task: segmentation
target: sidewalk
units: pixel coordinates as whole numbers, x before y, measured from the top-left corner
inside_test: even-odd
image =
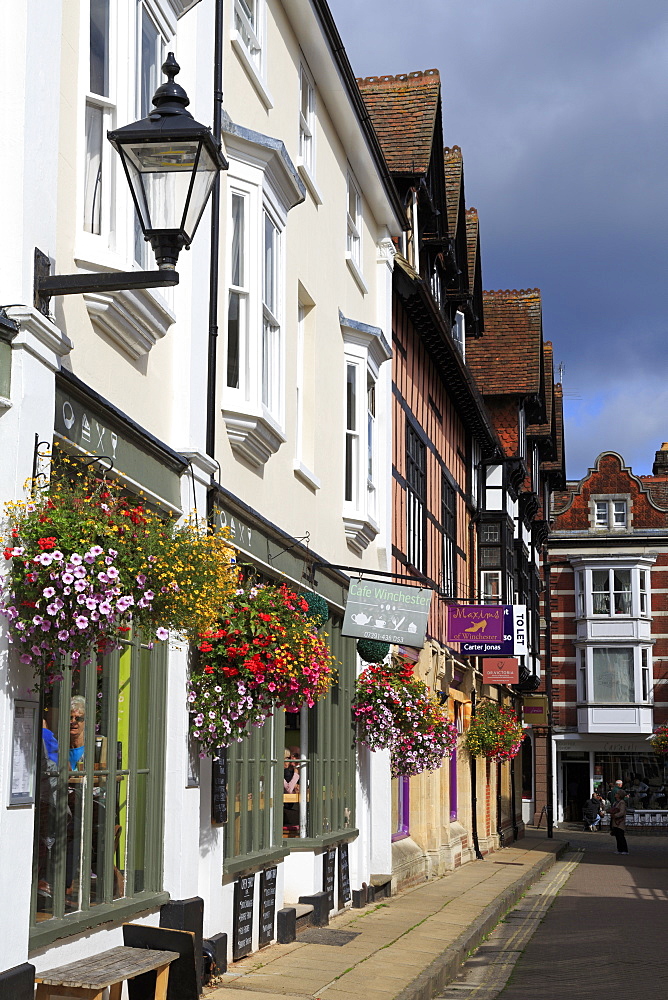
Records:
[[[437,878],[362,910],[347,910],[331,920],[329,928],[301,932],[294,943],[286,945],[272,945],[232,965],[218,985],[204,990],[205,1000],[268,1000],[268,996],[280,996],[288,1000],[315,998],[333,1000],[429,1000],[457,975],[460,965],[532,883],[551,866],[567,846],[565,839],[548,840],[544,833],[531,832],[516,844],[488,856],[485,861],[474,861],[441,878]],[[331,944],[306,942],[303,934],[325,942],[329,936]]]

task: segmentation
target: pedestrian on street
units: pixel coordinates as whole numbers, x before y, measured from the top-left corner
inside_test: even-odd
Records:
[[[583,811],[584,829],[594,832],[599,828],[603,812],[603,801],[599,793],[595,791],[585,804]]]
[[[615,804],[615,797],[618,790],[623,790],[623,783],[622,779],[616,779],[615,784],[610,787],[607,796],[607,798],[611,806]]]
[[[616,838],[617,854],[628,855],[628,847],[625,835],[626,819],[626,804],[624,800],[625,794],[623,789],[616,790],[616,801],[613,803],[611,811],[611,825],[610,834]]]

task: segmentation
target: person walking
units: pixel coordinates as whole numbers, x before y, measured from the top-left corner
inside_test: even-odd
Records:
[[[603,801],[599,793],[595,791],[585,804],[583,810],[583,815],[584,829],[594,832],[599,828],[603,812]]]
[[[618,789],[615,794],[615,801],[611,807],[610,822],[611,825],[610,834],[616,838],[617,854],[624,855],[629,855],[628,847],[625,835],[626,821],[626,811],[625,794],[623,789]]]

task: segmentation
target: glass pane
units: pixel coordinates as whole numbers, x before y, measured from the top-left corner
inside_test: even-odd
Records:
[[[613,585],[615,604],[615,614],[623,614],[627,615],[631,614],[631,574],[630,570],[624,570],[622,571],[614,571],[613,576]]]
[[[72,670],[72,679],[69,715],[69,731],[67,811],[66,875],[65,890],[65,913],[81,909],[83,901],[81,880],[84,843],[84,809],[87,779],[84,756],[87,742],[94,739],[95,719],[87,711],[87,700],[85,694],[85,670],[78,666]]]
[[[89,82],[90,92],[107,97],[109,96],[109,0],[90,0],[90,78]]]
[[[346,371],[346,428],[351,431],[356,431],[356,366],[348,364]]]
[[[244,273],[244,258],[243,254],[245,223],[245,200],[242,196],[234,194],[232,198],[232,237],[231,260],[231,281],[233,285],[239,287],[244,285],[245,278]]]
[[[592,573],[592,590],[593,614],[598,615],[610,615],[610,597],[609,593],[610,581],[610,574],[608,570],[594,570]]]
[[[269,217],[265,212],[264,222],[264,304],[275,316],[277,311],[276,292],[276,276],[277,262],[276,257],[277,245],[277,230]]]
[[[212,187],[217,175],[218,170],[207,150],[203,147],[201,151],[194,182],[183,224],[183,228],[191,240],[193,236],[205,207]]]
[[[128,167],[131,184],[139,205],[147,229],[184,229],[188,237],[192,238],[216,174],[216,168],[207,151],[203,148],[198,160],[200,144],[196,139],[160,144],[150,143],[126,145],[122,147]],[[190,187],[195,163],[197,164],[192,193]]]
[[[634,694],[633,667],[633,650],[624,648],[616,650],[611,648],[593,649],[594,702],[605,704],[631,703],[635,701]]]
[[[141,72],[139,86],[140,118],[146,117],[153,110],[152,98],[159,84],[160,48],[160,35],[155,24],[144,6],[142,6]]]
[[[278,329],[265,319],[263,326],[262,355],[262,402],[270,412],[275,413],[277,406],[278,350]]]
[[[601,502],[596,502],[595,507],[595,522],[597,526],[607,526],[608,522],[608,505],[606,500]]]
[[[625,500],[620,502],[614,502],[613,507],[614,525],[618,527],[626,525],[626,504]]]
[[[241,298],[238,292],[230,292],[229,298],[227,331],[228,335],[227,348],[227,386],[234,388],[239,388],[240,335],[240,322]]]
[[[86,153],[84,187],[84,230],[91,233],[99,234],[101,230],[102,161],[103,125],[103,110],[87,103],[85,114],[86,146]]]

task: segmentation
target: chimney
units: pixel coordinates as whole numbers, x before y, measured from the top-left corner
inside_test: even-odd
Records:
[[[668,476],[668,441],[661,444],[661,449],[655,453],[655,458],[652,470],[652,474],[655,476]]]

